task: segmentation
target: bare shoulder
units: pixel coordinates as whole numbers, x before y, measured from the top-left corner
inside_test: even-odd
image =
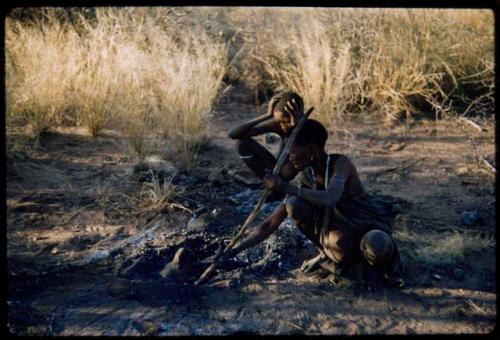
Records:
[[[329,156],[333,156],[335,165],[338,166],[346,165],[351,166],[353,166],[353,164],[349,157],[345,155],[341,154],[332,154]]]

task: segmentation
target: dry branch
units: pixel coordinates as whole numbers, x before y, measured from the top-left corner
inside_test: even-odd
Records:
[[[210,265],[195,283],[195,285],[198,285],[205,281],[208,277],[215,269],[218,258],[232,248],[243,235],[248,226],[253,222],[265,201],[270,193],[270,191],[266,189],[263,193],[257,204],[244,223],[241,229],[231,242],[227,245],[223,251],[216,254],[213,261]],[[314,108],[312,106],[304,115],[293,130],[285,146],[278,158],[277,162],[273,170],[273,175],[279,174],[284,163],[287,158],[294,140]]]
[[[487,129],[481,126],[469,119],[462,117],[459,119],[467,123],[473,127],[477,129],[482,132],[488,131],[487,130]]]
[[[417,159],[401,166],[396,166],[383,169],[377,172],[379,174],[383,173],[388,172],[399,170],[404,170],[421,161],[421,159]]]
[[[484,157],[482,157],[483,163],[494,173],[496,173],[496,168]]]

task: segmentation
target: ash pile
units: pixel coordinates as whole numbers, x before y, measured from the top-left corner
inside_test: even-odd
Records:
[[[166,233],[157,231],[148,239],[129,250],[127,255],[123,254],[115,259],[115,273],[120,277],[132,280],[158,280],[166,282],[194,282],[209,265],[211,259],[220,247],[227,245],[234,236],[228,235],[223,236],[213,234],[205,229],[211,222],[207,220],[206,225],[195,228],[188,228],[182,232],[176,232]],[[282,276],[287,272],[300,266],[304,260],[316,254],[316,250],[314,246],[294,225],[292,221],[287,218],[280,226],[277,231],[260,244],[244,251],[236,256],[221,263],[210,281],[215,282],[222,280],[228,280],[234,283],[238,283],[243,275],[247,277],[260,277],[270,275]],[[235,208],[242,219],[246,218],[253,209],[261,194],[261,191],[248,189],[237,194],[232,197],[237,203]],[[254,225],[254,227],[273,212],[281,202],[265,203]],[[236,224],[231,234],[235,234],[240,230]]]
[[[300,266],[302,262],[312,256],[316,255],[317,251],[315,247],[297,227],[293,223],[289,218],[286,218],[279,227],[277,231],[271,235],[264,241],[258,245],[242,252],[232,259],[227,260],[226,268],[221,268],[213,278],[213,281],[233,279],[237,282],[242,275],[249,276],[262,276],[275,275],[279,276],[283,275],[290,270]],[[261,190],[255,190],[247,189],[229,198],[237,203],[236,210],[245,217],[249,215],[254,208],[261,195]],[[253,224],[254,227],[272,213],[283,201],[277,201],[264,204],[256,220]]]

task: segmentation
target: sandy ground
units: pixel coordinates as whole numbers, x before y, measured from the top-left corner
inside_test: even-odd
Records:
[[[152,168],[156,174],[172,175],[176,169],[160,155],[148,158],[143,166],[137,166],[119,135],[110,131],[93,140],[79,128],[62,128],[41,138],[39,147],[19,150],[7,159],[7,208],[8,326],[11,333],[23,335],[139,335],[258,334],[375,334],[486,333],[492,331],[496,322],[495,178],[477,157],[484,156],[494,165],[494,122],[481,121],[489,130],[483,133],[456,121],[439,122],[427,121],[393,127],[380,127],[367,121],[345,124],[330,136],[327,151],[347,154],[357,167],[367,191],[390,195],[408,203],[394,225],[394,236],[400,248],[406,286],[400,289],[388,288],[381,292],[365,291],[358,271],[346,281],[334,287],[321,272],[308,276],[300,272],[300,265],[315,249],[289,222],[260,247],[245,253],[201,287],[172,283],[158,275],[180,247],[196,250],[196,262],[206,260],[225,241],[234,235],[259,195],[259,184],[236,155],[234,142],[226,137],[227,130],[240,121],[262,112],[246,92],[235,89],[219,104],[208,133],[211,141],[200,152],[200,167],[188,173],[178,173],[172,183],[184,190],[167,203],[153,204],[148,192]],[[477,211],[483,220],[470,226],[461,223],[464,211]],[[153,231],[138,239],[132,238],[154,227]],[[276,152],[278,144],[270,143],[269,148]]]

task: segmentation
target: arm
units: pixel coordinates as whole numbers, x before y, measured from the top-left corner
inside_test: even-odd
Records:
[[[280,133],[276,130],[279,130],[277,125],[274,120],[272,114],[268,113],[257,117],[242,124],[231,129],[228,133],[228,137],[232,139],[240,139],[262,134],[269,132],[273,132]]]
[[[223,257],[226,258],[232,257],[244,250],[254,246],[258,244],[274,233],[285,218],[286,218],[287,214],[285,205],[281,204],[276,208],[270,216],[259,225],[243,240],[237,245],[233,248],[228,251]]]
[[[326,191],[318,190],[300,189],[300,197],[309,202],[317,205],[326,206],[332,208],[336,206],[338,201],[344,192],[345,182],[349,176],[350,172],[350,163],[347,157],[339,157],[335,163],[335,169],[327,189]],[[299,188],[286,182],[280,181],[278,178],[275,190],[285,193],[289,195],[299,196]]]

